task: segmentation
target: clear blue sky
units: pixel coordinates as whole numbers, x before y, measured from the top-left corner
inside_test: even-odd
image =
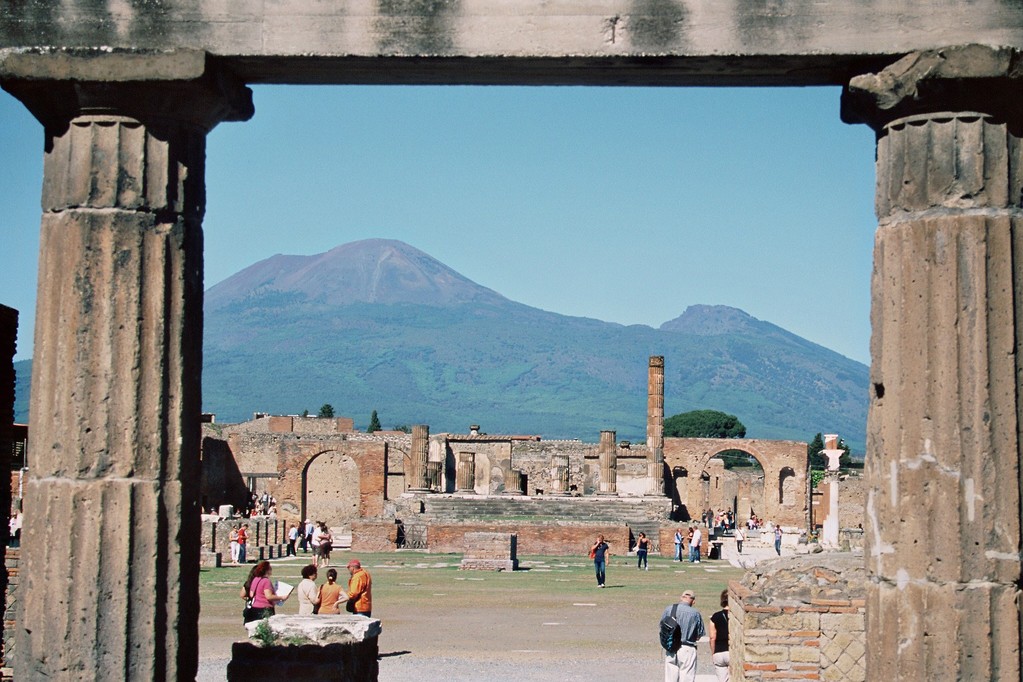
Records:
[[[256,116],[247,123],[222,123],[210,134],[207,151],[206,288],[272,254],[315,254],[354,240],[377,237],[404,240],[476,282],[521,303],[560,313],[656,327],[697,303],[731,305],[859,361],[869,362],[869,282],[873,244],[874,135],[867,127],[840,123],[838,88],[772,89],[651,88],[333,87],[255,87]],[[0,92],[0,302],[21,311],[18,360],[30,357],[37,268],[43,138],[41,126],[9,95]]]

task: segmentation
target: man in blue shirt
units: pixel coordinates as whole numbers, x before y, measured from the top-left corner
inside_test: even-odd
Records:
[[[606,558],[610,556],[609,546],[605,541],[603,535],[598,535],[597,540],[591,548],[591,554],[593,557],[596,578],[598,587],[603,588],[605,585],[605,574]]]
[[[675,618],[681,632],[681,645],[676,652],[665,652],[665,682],[695,682],[696,676],[697,654],[696,645],[698,640],[706,635],[702,616],[693,606],[697,595],[691,590],[685,590],[680,598],[680,602],[675,612]],[[668,605],[662,615],[662,620],[671,616],[673,608],[677,605]]]

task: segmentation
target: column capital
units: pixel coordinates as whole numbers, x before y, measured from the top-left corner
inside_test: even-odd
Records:
[[[1023,53],[1013,48],[967,45],[910,53],[879,72],[854,76],[842,92],[841,119],[848,123],[864,123],[879,131],[891,122],[905,117],[948,112],[973,112],[990,115],[1013,126],[1023,121]]]
[[[204,71],[196,78],[160,79],[138,81],[63,79],[12,76],[9,71],[0,78],[0,86],[22,102],[45,127],[49,135],[60,135],[66,130],[72,120],[83,115],[114,115],[132,118],[155,130],[168,124],[179,125],[184,124],[206,132],[222,121],[242,121],[250,119],[254,113],[251,89],[231,72],[207,58]]]

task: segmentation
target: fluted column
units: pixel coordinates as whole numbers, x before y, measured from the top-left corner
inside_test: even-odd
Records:
[[[427,462],[427,481],[429,490],[435,492],[440,490],[442,479],[442,472],[443,462]]]
[[[199,419],[201,408],[204,169],[206,132],[219,120],[248,118],[252,112],[250,91],[226,77],[207,76],[194,81],[157,83],[4,82],[46,126],[39,275],[31,401],[30,473],[25,485],[24,563],[15,675],[18,679],[135,680],[195,679],[198,650],[200,511],[198,504]]]
[[[664,442],[663,433],[664,411],[664,356],[650,356],[648,368],[648,403],[647,426],[647,473],[650,494],[659,495],[664,495],[663,474],[663,448]]]
[[[617,494],[616,476],[617,468],[616,431],[602,430],[600,434],[599,450],[598,452],[601,477],[598,494],[613,495]]]
[[[412,430],[411,459],[410,481],[409,486],[410,492],[423,493],[430,492],[427,469],[429,444],[429,425],[413,425]]]
[[[552,494],[560,495],[564,495],[569,492],[570,466],[569,456],[565,454],[556,454],[552,455],[551,482]]]
[[[868,679],[933,680],[1020,679],[1020,380],[1023,244],[1020,237],[1023,158],[1020,136],[1023,116],[1017,52],[972,46],[911,55],[881,72],[852,79],[843,96],[843,117],[850,122],[868,122],[877,132],[877,229],[872,284],[871,394],[868,423],[866,524]]]
[[[475,453],[469,452],[459,452],[456,471],[456,492],[469,493],[475,492]]]

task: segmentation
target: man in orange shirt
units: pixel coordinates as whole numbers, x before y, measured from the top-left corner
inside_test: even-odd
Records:
[[[347,610],[358,615],[363,615],[371,618],[372,599],[371,594],[371,578],[367,571],[361,567],[359,560],[353,559],[346,565],[351,576],[348,585],[348,601]]]

